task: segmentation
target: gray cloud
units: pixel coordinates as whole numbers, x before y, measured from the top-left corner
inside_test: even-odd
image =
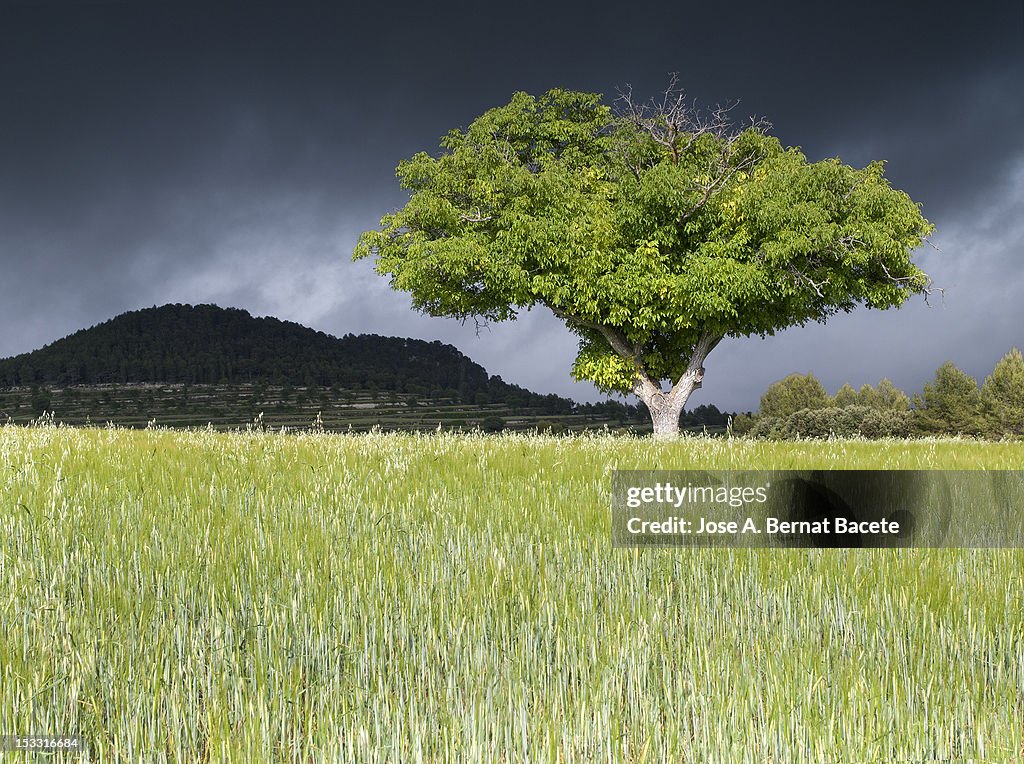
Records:
[[[399,158],[436,147],[438,137],[517,91],[562,86],[613,92],[623,82],[653,94],[672,70],[704,101],[743,97],[742,110],[769,116],[783,141],[801,145],[812,159],[838,154],[853,165],[886,158],[890,178],[925,206],[940,251],[922,250],[921,261],[946,291],[944,300],[883,313],[860,312],[770,338],[726,341],[709,359],[707,386],[692,399],[732,409],[751,409],[768,383],[793,371],[815,371],[833,391],[841,382],[875,382],[883,375],[914,391],[948,358],[979,377],[1020,337],[1024,201],[1024,103],[1019,94],[1024,21],[1018,3],[993,1],[974,5],[970,14],[932,3],[862,4],[839,17],[821,4],[737,7],[734,22],[723,29],[718,8],[687,9],[685,23],[665,23],[663,7],[546,7],[544,25],[534,25],[528,10],[500,23],[477,5],[349,10],[320,3],[138,6],[120,3],[11,3],[0,26],[0,85],[8,103],[0,130],[0,323],[0,356],[23,352],[127,310],[169,302],[215,302],[303,323],[333,333],[370,332],[448,341],[504,379],[537,390],[596,400],[595,388],[568,379],[576,342],[554,317],[538,311],[477,333],[474,326],[419,315],[365,262],[348,261],[357,235],[404,200],[392,173]]]

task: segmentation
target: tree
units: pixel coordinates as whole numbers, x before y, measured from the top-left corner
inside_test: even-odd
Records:
[[[866,383],[856,392],[856,405],[877,409],[883,407],[883,402],[881,394],[870,384]]]
[[[903,391],[898,388],[887,378],[883,378],[873,392],[870,398],[862,401],[862,405],[866,405],[876,408],[886,410],[907,411],[910,406],[910,399]]]
[[[923,394],[914,396],[915,420],[917,428],[923,433],[979,434],[983,428],[981,413],[982,401],[976,380],[949,361],[938,368],[933,384],[925,384]]]
[[[40,387],[33,386],[31,390],[31,405],[33,416],[38,418],[50,410],[51,402],[51,395],[49,389],[44,386]]]
[[[878,410],[891,410],[904,411],[908,409],[910,404],[909,397],[892,383],[888,378],[882,378],[877,387],[873,387],[869,384],[864,384],[854,395],[854,399],[851,403],[834,404],[843,406],[850,405],[856,405]],[[844,390],[853,391],[847,384],[840,392],[844,394]],[[843,396],[844,401],[848,398],[848,393]],[[837,393],[836,401],[841,396]]]
[[[464,129],[451,130],[442,140],[438,157],[421,152],[398,164],[397,175],[410,196],[404,207],[381,218],[379,229],[362,234],[353,257],[376,256],[376,270],[397,289],[410,292],[414,307],[431,315],[488,321],[508,320],[533,307],[547,308],[580,338],[572,376],[591,381],[605,392],[635,393],[650,410],[656,436],[675,435],[686,400],[704,381],[706,356],[726,337],[764,336],[862,305],[882,309],[900,305],[913,294],[930,293],[930,279],[911,262],[911,255],[932,229],[915,202],[887,182],[882,161],[857,170],[834,158],[811,163],[797,148],[784,148],[762,122],[734,128],[728,107],[705,113],[695,110],[673,80],[661,99],[643,104],[626,91],[612,107],[596,94],[555,89],[539,97],[517,92],[507,105],[489,110]]]
[[[506,422],[502,417],[495,415],[485,417],[481,422],[480,425],[481,430],[486,433],[495,433],[502,432],[506,426]]]
[[[989,421],[991,432],[998,435],[1007,434],[1024,435],[1024,359],[1019,349],[1013,348],[996,365],[992,374],[985,379],[981,393],[985,414]]]
[[[849,383],[845,383],[837,392],[831,401],[831,405],[835,407],[842,408],[858,405],[860,400],[858,394]]]
[[[823,385],[812,373],[806,375],[792,374],[772,384],[760,399],[760,412],[761,416],[784,418],[798,411],[806,409],[821,409],[829,406],[829,398]]]

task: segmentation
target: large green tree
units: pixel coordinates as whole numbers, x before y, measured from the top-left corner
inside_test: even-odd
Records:
[[[857,307],[890,308],[930,288],[927,276],[911,262],[911,255],[931,229],[915,202],[888,184],[880,161],[858,170],[834,158],[811,162],[796,148],[786,148],[758,122],[739,129],[730,124],[728,108],[700,114],[672,83],[662,98],[641,105],[627,92],[611,107],[597,94],[555,89],[539,97],[522,93],[443,138],[439,154],[418,153],[398,165],[397,175],[410,196],[404,207],[381,218],[380,228],[361,235],[354,257],[376,256],[376,271],[389,277],[394,288],[410,292],[415,307],[432,315],[502,321],[533,307],[547,308],[580,338],[572,375],[610,392],[635,393],[650,410],[656,436],[673,435],[688,397],[703,383],[705,359],[724,337],[764,336]]]

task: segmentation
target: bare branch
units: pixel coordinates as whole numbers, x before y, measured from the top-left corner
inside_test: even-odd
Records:
[[[739,138],[747,128],[764,132],[771,126],[766,120],[751,118],[749,126],[734,127],[731,113],[738,106],[739,101],[718,105],[708,110],[699,109],[695,101],[688,99],[678,83],[678,74],[672,73],[667,89],[660,96],[642,103],[635,98],[631,86],[627,85],[618,91],[618,116],[636,130],[647,135],[657,144],[665,148],[672,164],[678,164],[698,139],[705,135],[712,135],[721,142],[721,151],[704,168],[709,181],[694,186],[690,189],[700,194],[695,203],[680,215],[678,223],[684,223],[703,209],[712,197],[740,172],[748,171],[764,158],[759,153],[746,156],[737,155],[736,145]],[[621,154],[626,165],[635,177],[640,180],[642,167],[625,149]]]
[[[844,202],[848,200],[851,196],[859,184],[864,180],[864,176],[860,176],[862,177],[857,178],[850,188],[846,193],[843,198]]]
[[[742,160],[737,164],[732,164],[731,142],[729,142],[722,154],[718,168],[708,168],[710,173],[717,169],[718,175],[702,186],[696,186],[691,190],[703,190],[702,196],[690,209],[679,217],[678,223],[684,223],[691,218],[705,206],[715,192],[722,188],[739,172],[748,170],[764,157],[760,155],[752,155]]]
[[[744,131],[734,128],[731,112],[740,104],[738,100],[703,111],[697,107],[696,100],[688,98],[685,92],[679,85],[678,73],[671,73],[668,85],[659,98],[652,98],[642,104],[635,98],[630,84],[618,90],[618,113],[620,117],[631,123],[639,130],[646,133],[656,142],[668,149],[675,163],[700,135],[713,134],[731,143]],[[751,118],[749,127],[762,132],[771,127],[767,120]]]
[[[649,135],[654,141],[668,150],[674,164],[678,162],[680,155],[688,149],[699,135],[710,132],[723,136],[728,134],[731,124],[727,114],[732,107],[719,107],[704,116],[696,107],[696,103],[689,101],[684,91],[678,86],[678,74],[673,72],[667,87],[659,99],[653,98],[643,104],[635,99],[630,84],[618,91],[619,116],[634,125],[636,129]]]
[[[823,281],[816,282],[812,279],[804,272],[798,269],[794,266],[790,266],[787,271],[794,277],[794,281],[798,283],[802,282],[811,287],[818,297],[824,299],[825,296],[821,289],[828,284],[830,280],[827,276]]]
[[[932,286],[932,282],[929,277],[928,286],[920,291],[923,294],[925,303],[930,306],[929,298],[933,293],[938,292],[940,296],[940,300],[944,303],[944,288]]]
[[[481,320],[481,317],[477,316],[471,316],[475,326],[475,335],[479,338],[482,330],[490,331],[490,324],[485,320]],[[463,323],[465,323],[465,319],[463,319]]]
[[[920,293],[924,296],[925,303],[929,304],[929,297],[935,293],[939,293],[940,297],[944,300],[944,288],[934,286],[934,283],[930,276],[923,274],[925,281],[923,285],[919,284],[919,277],[911,276],[896,276],[892,274],[884,263],[881,263],[881,267],[887,278],[894,284],[901,287],[909,287]]]

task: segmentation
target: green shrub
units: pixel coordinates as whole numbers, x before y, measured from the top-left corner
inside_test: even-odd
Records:
[[[849,406],[844,408],[832,407],[820,409],[804,409],[793,413],[786,419],[781,429],[783,437],[792,438],[797,436],[806,438],[853,437],[859,434],[859,425],[866,409],[859,406]]]
[[[506,423],[504,419],[498,416],[493,415],[485,418],[480,422],[480,428],[483,432],[492,433],[502,432],[506,428]]]
[[[912,412],[908,410],[892,409],[873,409],[869,408],[860,425],[860,435],[869,438],[902,438],[909,437],[912,432]]]
[[[752,426],[747,433],[748,437],[760,439],[780,439],[785,437],[781,432],[782,425],[785,423],[785,419],[778,417],[760,415],[755,418]]]
[[[784,418],[776,417],[758,417],[748,433],[749,437],[781,440],[798,438],[846,438],[855,437],[878,438],[897,438],[910,436],[911,430],[911,412],[888,409],[878,409],[866,406],[848,406],[817,409],[802,409]]]
[[[744,435],[749,434],[757,421],[755,417],[748,413],[739,413],[734,418],[732,422],[732,431],[734,435]]]

